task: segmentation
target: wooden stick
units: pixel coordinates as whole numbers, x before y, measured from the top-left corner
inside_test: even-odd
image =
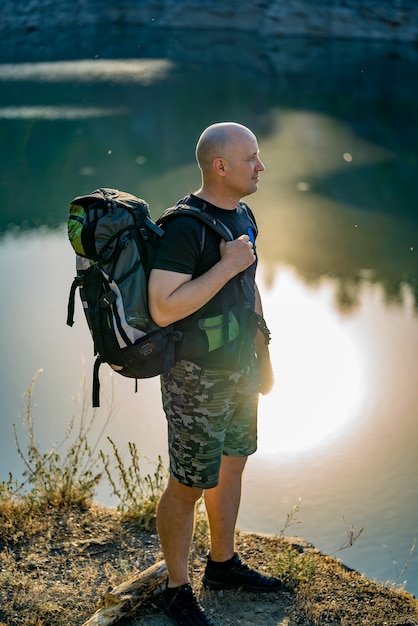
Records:
[[[166,562],[162,560],[156,563],[142,572],[133,576],[105,595],[102,600],[102,608],[98,609],[95,614],[86,621],[82,626],[108,626],[133,613],[139,608],[147,603],[153,596],[156,589],[161,586],[165,579],[167,574]]]

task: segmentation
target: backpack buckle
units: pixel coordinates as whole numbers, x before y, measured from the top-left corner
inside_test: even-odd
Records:
[[[102,295],[99,301],[100,307],[105,308],[110,308],[117,298],[115,293],[111,290]]]

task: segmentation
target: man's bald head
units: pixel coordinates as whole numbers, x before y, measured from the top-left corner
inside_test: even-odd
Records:
[[[211,125],[204,130],[199,139],[196,148],[196,158],[199,166],[203,173],[209,172],[214,159],[218,157],[227,158],[231,158],[232,151],[236,143],[240,137],[244,136],[255,138],[251,130],[240,124],[232,122],[224,122]]]

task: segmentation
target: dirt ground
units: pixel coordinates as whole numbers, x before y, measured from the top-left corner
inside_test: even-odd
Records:
[[[212,592],[204,589],[201,583],[201,579],[205,565],[205,556],[198,550],[193,552],[191,579],[194,590],[200,602],[216,625],[250,626],[254,625],[265,626],[311,626],[310,622],[302,619],[298,621],[291,617],[294,612],[293,600],[295,594],[288,592],[283,592],[275,594],[261,594],[247,593],[235,590]],[[259,559],[264,552],[264,537],[245,533],[237,533],[237,546],[242,557],[258,569],[267,571],[262,562],[265,558]],[[164,616],[158,608],[158,596],[146,608],[140,611],[133,617],[125,619],[120,622],[120,626],[160,626],[172,624],[171,620]]]
[[[307,626],[309,622],[297,622],[290,618],[291,608],[291,602],[280,594],[273,598],[256,596],[255,594],[235,593],[229,591],[222,594],[218,591],[216,594],[205,592],[198,594],[200,601],[215,624],[247,626],[297,626],[303,623]],[[121,626],[172,626],[172,622],[158,611],[149,609],[142,612],[135,617],[123,620],[119,622]]]
[[[85,510],[48,510],[32,518],[12,522],[0,518],[0,626],[81,626],[99,609],[102,597],[113,588],[162,559],[156,530],[145,531],[122,521],[116,510],[92,507]],[[286,555],[286,576],[290,579],[291,567],[299,567],[297,587],[284,592],[260,595],[235,591],[211,592],[202,589],[201,580],[207,548],[204,535],[195,541],[190,564],[192,584],[203,605],[216,625],[258,626],[418,626],[418,602],[414,597],[401,591],[384,587],[346,568],[336,560],[320,554],[306,542],[288,538],[277,538],[237,532],[237,548],[244,561],[259,570],[277,575],[281,556]],[[158,594],[142,608],[118,622],[121,626],[165,626],[171,622],[158,610]],[[307,571],[300,570],[301,562]]]

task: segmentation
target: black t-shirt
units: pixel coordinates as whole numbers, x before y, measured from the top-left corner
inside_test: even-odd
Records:
[[[152,268],[188,274],[195,278],[203,274],[220,260],[220,236],[209,227],[204,225],[196,218],[186,215],[179,215],[164,224],[164,235],[159,242]],[[238,276],[230,280],[221,291],[196,313],[176,323],[176,328],[183,331],[188,330],[200,319],[220,314],[227,308],[236,310],[243,321],[245,309],[255,309],[255,289],[254,285],[257,260]],[[221,209],[191,194],[179,202],[179,204],[188,204],[202,208],[222,222],[229,228],[235,238],[247,233],[254,242],[258,231],[254,216],[247,204],[241,203],[233,210]],[[223,367],[232,368],[236,366],[236,358],[231,356],[232,350],[228,358],[223,347],[192,360],[203,366]],[[253,352],[251,339],[243,351]],[[241,354],[244,347],[240,346]]]

